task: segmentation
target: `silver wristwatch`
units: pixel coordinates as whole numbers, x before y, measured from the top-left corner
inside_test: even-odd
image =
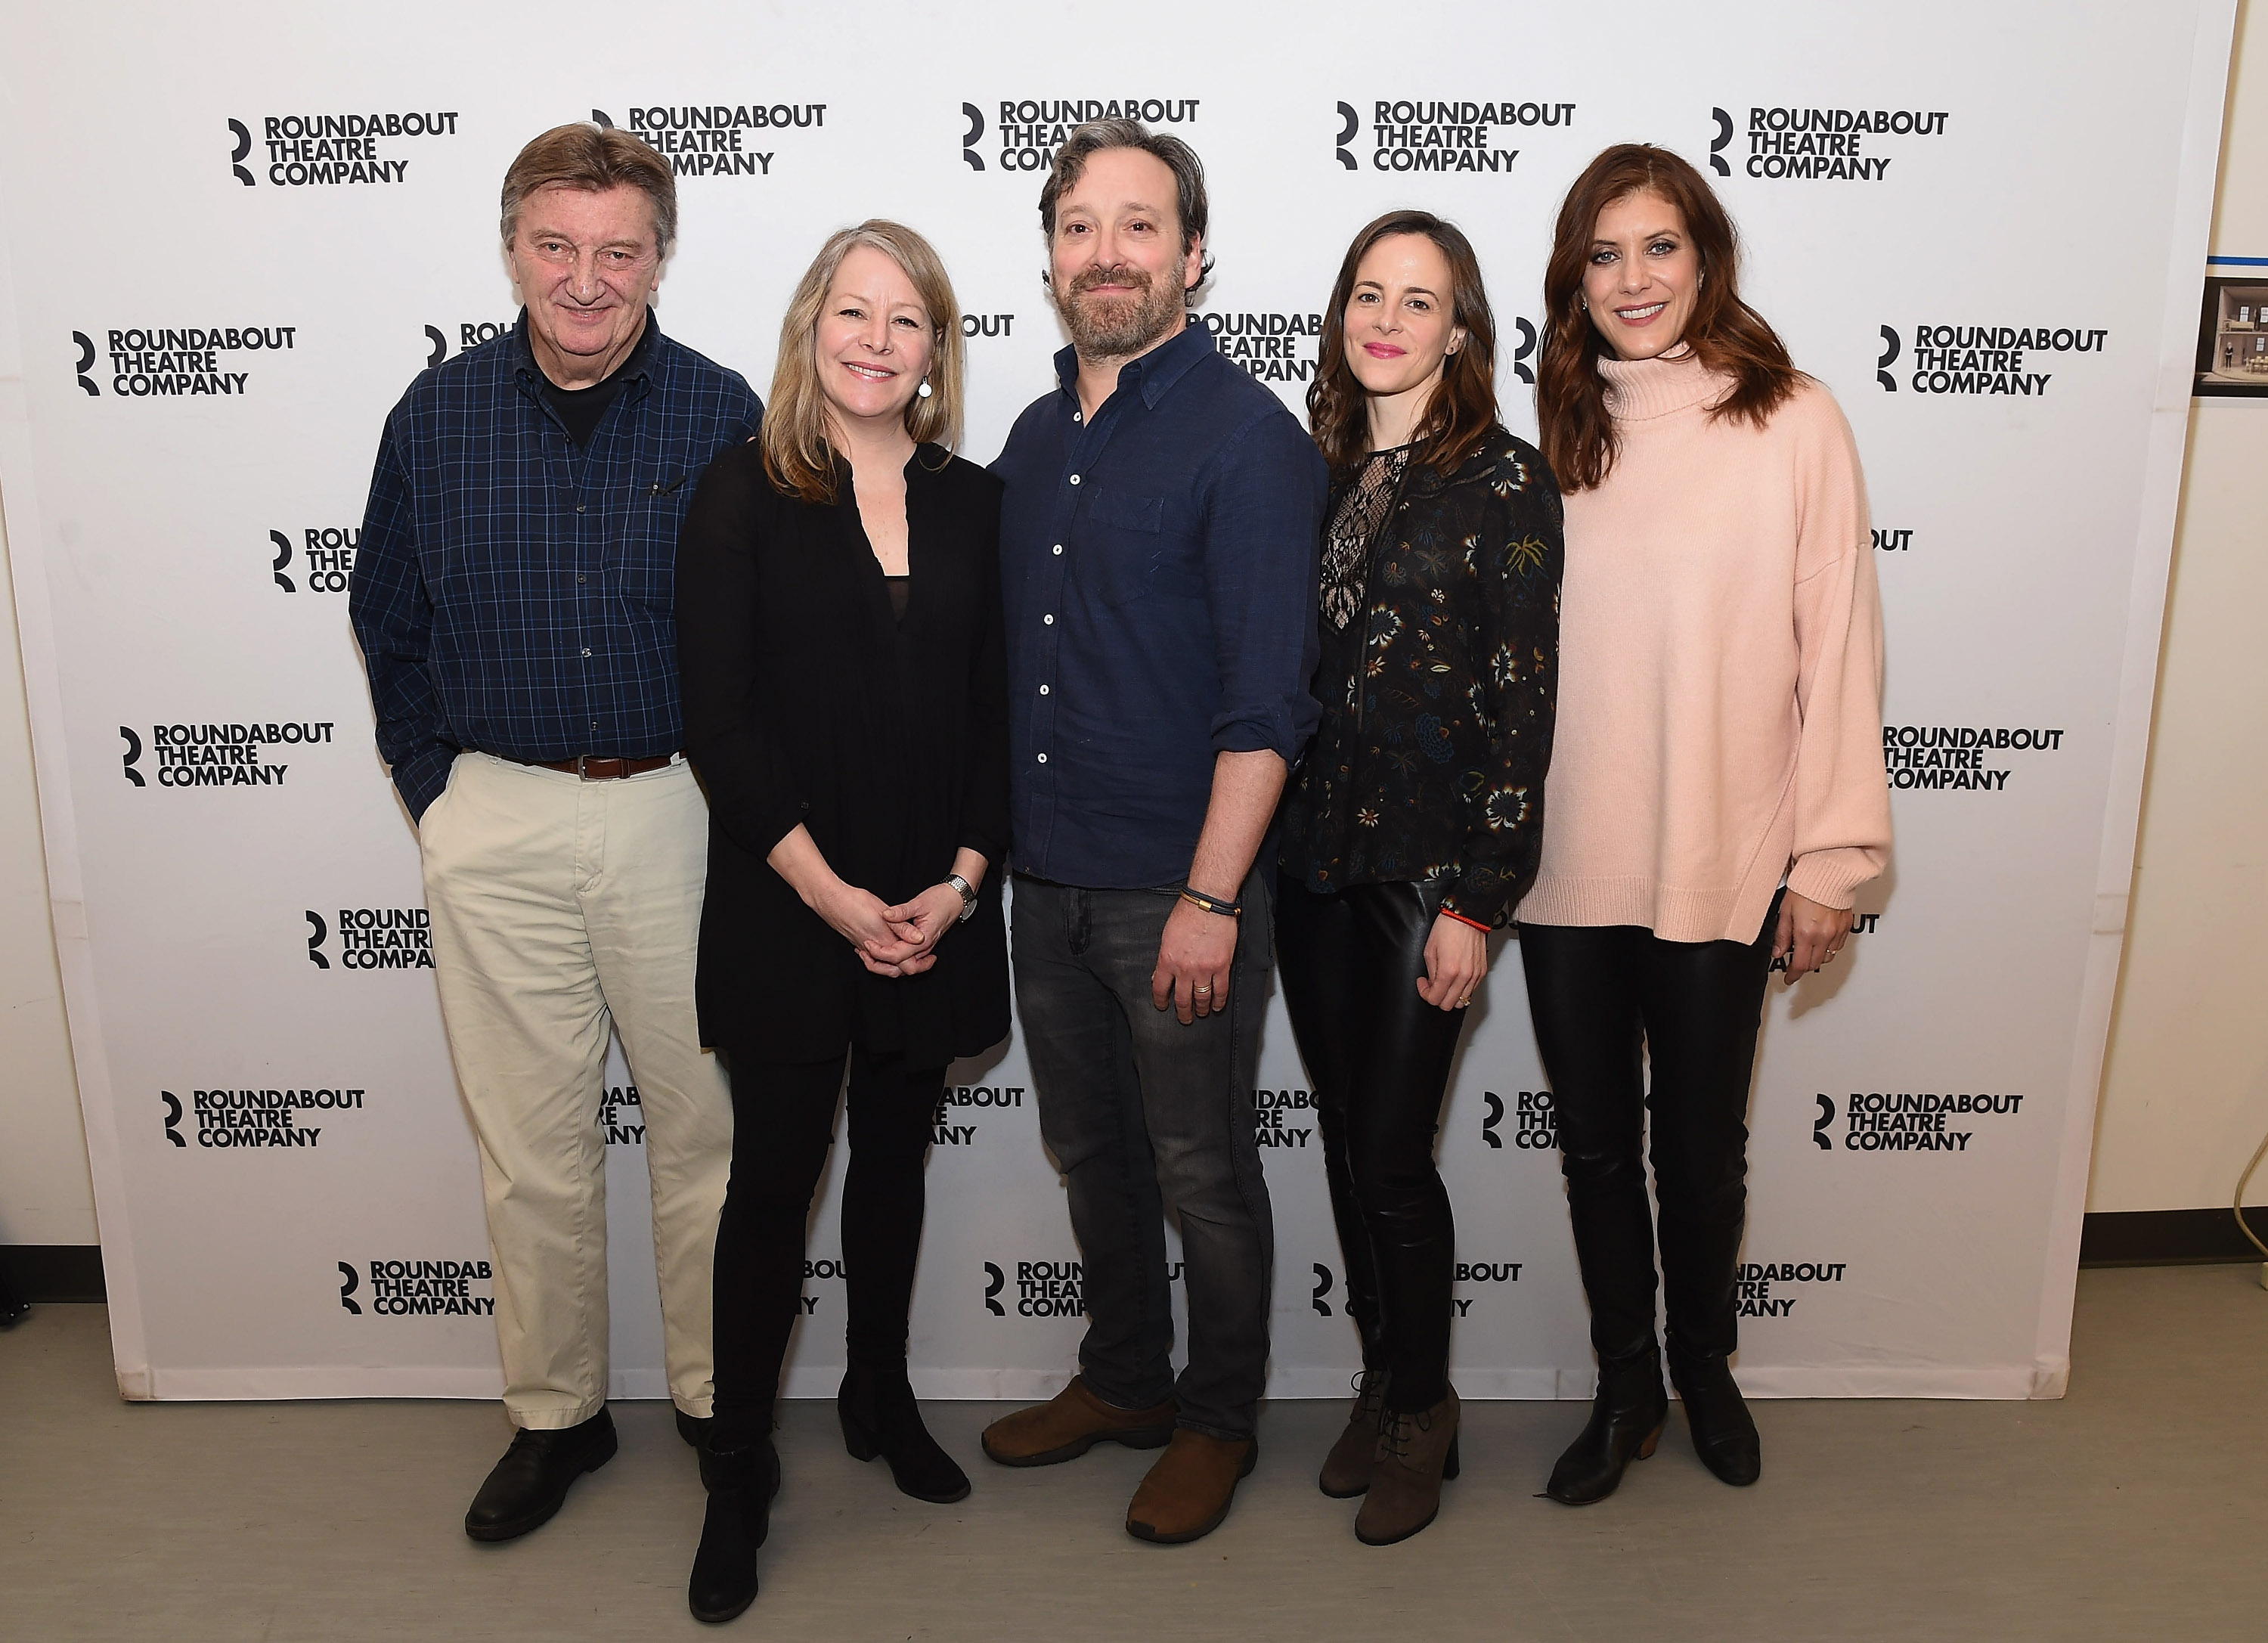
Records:
[[[977,891],[961,873],[949,873],[945,882],[954,888],[961,898],[962,907],[957,922],[965,922],[973,916],[977,905]]]

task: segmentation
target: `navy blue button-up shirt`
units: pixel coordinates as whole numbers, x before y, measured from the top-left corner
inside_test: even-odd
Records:
[[[1204,820],[1218,752],[1272,750],[1292,763],[1314,729],[1320,711],[1307,688],[1316,664],[1316,569],[1328,470],[1307,433],[1271,393],[1217,352],[1205,328],[1197,323],[1122,369],[1116,389],[1088,425],[1080,420],[1073,349],[1057,354],[1058,387],[1021,414],[992,470],[1005,482],[1000,534],[1011,684],[1012,860],[1017,870],[1084,888],[1139,888],[1183,882]]]
[[[370,675],[379,749],[413,817],[441,792],[458,750],[471,748],[516,759],[549,762],[585,755],[639,758],[678,751],[682,737],[673,603],[678,530],[699,476],[715,453],[754,432],[762,404],[743,379],[655,331],[585,449],[577,447],[550,403],[527,343],[526,313],[513,331],[421,374],[390,414],[381,440],[350,586],[350,614]]]

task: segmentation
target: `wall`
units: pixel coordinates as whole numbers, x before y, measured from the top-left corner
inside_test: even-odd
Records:
[[[2206,400],[2194,405],[2124,969],[2107,1058],[2088,1207],[2095,1212],[2217,1207],[2228,1204],[2236,1176],[2268,1128],[2268,949],[2255,935],[2268,921],[2268,648],[2258,637],[2258,615],[2268,608],[2268,524],[2261,475],[2268,470],[2268,401]],[[2220,255],[2268,257],[2268,6],[2249,2],[2240,9],[2212,249]],[[2268,1203],[2268,1183],[2256,1178],[2251,1202]]]
[[[2268,564],[2254,494],[2268,451],[2268,406],[2220,401],[2194,410],[2125,962],[2106,1069],[2089,1209],[2115,1212],[2222,1205],[2268,1118],[2268,948],[2251,939],[2268,919],[2268,773],[2251,751],[2268,744],[2268,651],[2254,630],[2253,613],[2268,608]],[[0,1147],[0,1244],[92,1244],[97,1234],[48,906],[10,581],[0,574],[0,1067],[5,1067],[6,1146]],[[2213,247],[2223,254],[2268,255],[2268,21],[2250,0],[2241,8]]]

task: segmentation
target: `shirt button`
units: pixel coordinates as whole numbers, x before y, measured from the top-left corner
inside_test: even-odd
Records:
[[[1048,755],[1042,753],[1037,755],[1037,762],[1042,764],[1045,764],[1048,761]]]
[[[580,654],[585,658],[589,658],[592,654],[591,648],[584,647]]]
[[[1039,689],[1039,692],[1042,696],[1050,694],[1050,687],[1043,683]]]
[[[1044,625],[1053,625],[1055,618],[1051,613],[1043,615],[1042,621]]]
[[[585,505],[577,505],[575,511],[578,514],[581,514],[585,512]]]
[[[1070,477],[1069,483],[1072,485],[1076,486],[1081,483],[1080,475],[1077,474],[1073,474]]]
[[[587,582],[587,575],[578,573],[577,579],[579,586]]]
[[[1060,556],[1064,551],[1063,545],[1059,543],[1052,546],[1051,552],[1054,556]]]

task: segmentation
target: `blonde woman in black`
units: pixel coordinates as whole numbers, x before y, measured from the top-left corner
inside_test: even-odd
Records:
[[[702,479],[681,537],[677,616],[688,752],[708,792],[712,824],[696,982],[703,1041],[722,1050],[732,1078],[736,1138],[715,1264],[715,1419],[702,1455],[710,1506],[688,1593],[697,1619],[728,1621],[752,1602],[778,1465],[770,1433],[784,1357],[799,1306],[810,1202],[825,1164],[848,1061],[849,1161],[841,1220],[846,1279],[848,1368],[836,1402],[846,1447],[860,1461],[882,1455],[903,1493],[942,1504],[968,1495],[968,1477],[925,1429],[907,1375],[909,1312],[924,1211],[924,1168],[947,1064],[997,1043],[1009,1029],[1008,981],[998,872],[1007,836],[1005,678],[998,578],[998,481],[949,452],[962,420],[960,314],[941,260],[921,235],[877,219],[831,236],[791,299],[761,438],[719,454]]]
[[[1310,426],[1335,478],[1321,559],[1322,725],[1287,799],[1279,858],[1278,947],[1285,1003],[1318,1104],[1328,1178],[1365,1365],[1352,1412],[1318,1480],[1326,1495],[1365,1498],[1354,1527],[1366,1544],[1387,1544],[1421,1531],[1438,1513],[1442,1479],[1456,1476],[1459,1402],[1447,1378],[1454,1242],[1451,1207],[1433,1160],[1435,1130],[1465,1012],[1487,969],[1487,934],[1503,925],[1535,876],[1551,741],[1561,539],[1559,495],[1542,456],[1496,421],[1493,323],[1476,257],[1461,231],[1425,211],[1399,211],[1373,221],[1348,250],[1326,314]]]

